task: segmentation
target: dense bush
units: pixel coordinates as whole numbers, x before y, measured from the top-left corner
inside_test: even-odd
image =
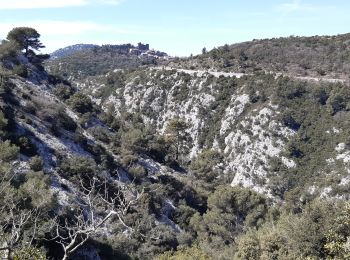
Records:
[[[26,78],[27,78],[29,74],[28,75],[28,70],[26,66],[21,64],[16,66],[13,69],[13,73],[21,77]]]
[[[9,60],[16,61],[18,60],[16,59],[19,52],[19,51],[17,47],[14,43],[6,41],[2,41],[0,45],[0,61],[4,63],[8,62]]]
[[[8,121],[5,116],[3,112],[0,109],[0,137],[2,138],[6,137],[7,133],[6,129],[7,127]]]
[[[68,104],[71,106],[74,111],[84,114],[85,113],[92,112],[93,110],[93,104],[90,98],[80,92],[78,92],[70,97],[68,100]]]
[[[193,246],[193,247],[181,249],[174,252],[166,252],[161,255],[158,256],[154,259],[159,260],[184,260],[182,259],[191,260],[211,260],[212,258],[204,252],[201,248],[197,246]]]
[[[72,90],[71,86],[66,85],[62,84],[57,84],[59,85],[56,85],[53,91],[53,92],[58,98],[62,100],[66,100],[70,98],[74,91]]]
[[[22,153],[29,156],[32,156],[37,154],[37,151],[36,147],[28,137],[24,136],[20,136],[16,142],[16,143],[19,147],[21,152]]]
[[[43,168],[43,161],[39,156],[35,156],[30,159],[30,166],[31,170],[32,170],[36,172],[41,171]]]
[[[220,173],[221,173],[219,169],[215,168],[221,161],[222,163],[222,156],[218,151],[212,150],[205,150],[197,156],[194,160],[192,160],[190,165],[191,173],[194,177],[194,178],[198,180],[199,179],[204,181],[205,182],[210,183],[214,181],[215,179],[219,177]]]
[[[244,189],[237,187],[219,186],[214,193],[209,196],[208,201],[208,210],[202,217],[197,213],[192,217],[190,223],[192,227],[197,233],[199,240],[206,241],[216,248],[233,243],[235,237],[245,229],[249,227],[256,228],[260,226],[264,223],[264,219],[267,212],[267,206],[266,199],[262,196],[248,189]]]
[[[49,211],[54,207],[56,202],[54,197],[50,189],[51,181],[49,176],[40,171],[38,172],[28,172],[25,176],[25,182],[21,186],[21,191],[26,198],[27,198],[27,202],[30,202],[31,207]]]
[[[43,120],[43,122],[52,132],[58,136],[61,134],[62,130],[72,131],[72,132],[76,130],[77,126],[77,125],[73,119],[67,114],[65,108],[61,105],[54,104],[50,103],[46,103],[45,101],[38,99],[40,100],[35,100],[36,108],[36,109],[41,108],[36,113],[39,118]]]
[[[15,260],[30,260],[34,259],[39,260],[43,260],[47,259],[46,257],[46,253],[39,249],[34,247],[26,247],[15,251],[13,254],[12,259]]]
[[[282,214],[277,221],[265,224],[262,228],[248,232],[239,238],[238,243],[238,251],[236,255],[237,259],[322,259],[330,257],[325,249],[326,244],[326,234],[329,234],[329,230],[333,230],[333,218],[332,214],[338,211],[337,205],[333,205],[328,202],[315,201],[307,206],[300,214]]]
[[[106,128],[99,126],[95,126],[97,127],[90,128],[90,130],[92,134],[96,139],[105,143],[110,143],[110,142],[113,137],[113,136]]]
[[[143,151],[145,151],[147,142],[145,135],[142,130],[138,129],[129,129],[129,130],[123,133],[121,137],[122,147],[126,149],[135,153],[139,153]]]
[[[59,173],[66,178],[72,179],[75,180],[79,180],[79,178],[85,179],[89,179],[93,177],[96,173],[97,169],[96,163],[90,158],[86,157],[79,157],[75,156],[75,157],[68,159],[63,160],[60,164],[59,169]]]
[[[7,140],[8,141],[0,141],[0,161],[5,162],[9,162],[16,159],[18,156],[20,148],[12,144],[11,143],[11,142]]]
[[[143,179],[146,177],[147,177],[147,173],[146,169],[141,166],[134,165],[128,168],[128,173],[133,181],[137,184],[141,184]]]
[[[16,87],[15,84],[12,83],[9,78],[8,75],[1,75],[1,71],[0,73],[0,96],[5,100],[6,100],[13,89]]]
[[[337,215],[333,222],[331,226],[326,233],[326,244],[324,244],[324,248],[330,257],[336,259],[346,259],[350,257],[350,250],[348,246],[349,241],[350,237],[350,206],[348,202]]]

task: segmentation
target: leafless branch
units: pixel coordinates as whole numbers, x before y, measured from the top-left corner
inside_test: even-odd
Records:
[[[62,246],[64,253],[63,260],[65,260],[88,240],[89,238],[98,233],[113,216],[117,216],[118,221],[127,229],[132,232],[134,231],[131,227],[126,224],[123,218],[131,207],[136,204],[143,194],[143,192],[132,192],[124,186],[119,186],[117,190],[113,192],[109,189],[106,181],[100,183],[96,178],[92,178],[87,186],[83,180],[80,180],[81,189],[79,194],[75,194],[80,198],[79,206],[81,207],[74,213],[73,219],[61,221],[57,218],[55,220],[55,237],[52,239]]]
[[[19,204],[15,202],[10,198],[4,201],[5,205],[1,208],[2,216],[0,228],[0,242],[2,246],[0,249],[0,251],[4,251],[8,258],[10,258],[12,251],[20,245],[26,226],[30,223],[34,223],[32,235],[28,244],[31,245],[36,236],[37,226],[37,222],[39,217],[39,213],[38,209],[20,209]]]

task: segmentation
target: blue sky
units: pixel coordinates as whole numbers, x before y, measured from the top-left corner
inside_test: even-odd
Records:
[[[152,48],[168,52],[171,55],[183,56],[200,53],[203,47],[210,49],[217,46],[255,39],[268,38],[293,35],[330,35],[350,32],[350,1],[346,0],[235,0],[0,0],[0,38],[5,38],[8,31],[12,28],[18,26],[28,26],[36,28],[41,35],[42,42],[47,46],[46,52],[50,52],[58,48],[77,43],[115,44],[144,42],[149,43]]]

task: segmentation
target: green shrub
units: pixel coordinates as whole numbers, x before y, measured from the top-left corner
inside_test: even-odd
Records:
[[[124,132],[121,137],[122,148],[130,151],[134,153],[139,153],[146,150],[147,139],[144,132],[142,130],[134,128],[131,128]]]
[[[5,116],[3,112],[0,109],[0,137],[4,138],[7,134],[6,127],[7,129],[8,121]]]
[[[69,98],[68,103],[72,108],[75,111],[83,114],[85,113],[92,112],[93,110],[93,104],[90,98],[87,96],[79,92],[77,93],[76,93]]]
[[[165,252],[162,254],[155,257],[155,260],[185,260],[183,259],[190,260],[209,260],[214,259],[211,257],[203,251],[200,247],[196,246],[191,246],[193,247],[185,248],[181,249],[174,252],[175,251],[169,251]]]
[[[29,138],[25,136],[18,137],[17,144],[20,148],[21,153],[26,154],[24,155],[32,156],[36,154],[37,154],[37,150],[35,145],[33,144]]]
[[[327,244],[328,234],[327,230],[335,231],[338,224],[333,217],[339,213],[339,203],[321,201],[317,199],[308,204],[298,213],[283,213],[275,219],[266,223],[257,230],[253,229],[240,236],[237,240],[237,251],[236,258],[239,259],[334,259],[334,255],[340,257],[335,259],[347,259],[347,257],[344,258],[334,252],[328,251],[329,255],[326,253],[327,245],[332,246],[332,243]],[[337,235],[333,238],[338,239],[341,237]],[[348,229],[344,232],[348,235],[349,233]],[[337,244],[333,249],[339,249]],[[345,242],[344,238],[340,239]]]
[[[125,167],[131,167],[129,166],[137,162],[138,158],[132,151],[125,149],[122,148],[120,152],[122,165]]]
[[[27,67],[21,64],[20,65],[16,65],[13,69],[13,73],[21,77],[26,78],[28,77],[28,71]]]
[[[195,179],[203,180],[208,183],[212,182],[218,177],[220,172],[213,167],[217,166],[223,159],[222,155],[217,151],[213,150],[204,150],[193,160],[192,160],[190,165],[191,173]]]
[[[350,255],[350,249],[348,245],[350,237],[350,205],[348,202],[341,211],[336,214],[333,224],[330,229],[326,233],[326,243],[324,247],[327,253],[330,257],[330,259],[349,259]]]
[[[63,160],[60,164],[59,169],[59,174],[69,179],[77,180],[80,178],[86,178],[90,179],[95,175],[97,171],[97,167],[95,162],[91,158],[78,156],[74,156],[74,157],[67,159]]]
[[[215,246],[233,243],[236,235],[246,228],[257,228],[263,224],[267,211],[267,203],[265,198],[261,195],[249,189],[237,187],[231,187],[227,185],[218,186],[214,193],[210,194],[207,201],[208,209],[204,215],[200,216],[198,213],[194,214],[190,221],[191,227],[197,232],[200,239],[202,241],[209,239],[215,241]]]
[[[57,84],[59,85],[56,85],[53,91],[54,95],[56,95],[59,99],[63,100],[67,100],[68,99],[73,95],[73,91],[71,87],[67,85],[61,84]]]
[[[15,61],[19,53],[17,45],[7,41],[2,41],[2,43],[0,45],[0,59],[3,63],[3,61],[11,60]]]
[[[47,260],[46,255],[44,251],[40,249],[33,247],[25,247],[23,248],[22,248],[15,250],[14,254],[13,252],[12,260]]]
[[[95,138],[100,141],[104,142],[105,143],[110,143],[112,135],[106,128],[99,126],[97,126],[89,129],[94,137]]]
[[[0,97],[1,95],[4,99],[10,92],[11,94],[12,88],[13,90],[16,86],[15,84],[10,81],[8,75],[1,75],[1,68],[0,70]]]
[[[169,151],[169,147],[163,136],[154,136],[153,140],[151,140],[148,144],[148,150],[147,152],[150,157],[159,162],[163,163],[165,162],[165,158],[167,154]]]
[[[0,141],[0,160],[3,162],[9,162],[14,160],[17,159],[20,149],[20,148],[15,145],[11,144],[11,142],[7,140],[5,141]]]
[[[29,163],[30,165],[30,169],[37,172],[37,171],[41,171],[43,168],[43,161],[39,156],[35,156],[33,157],[32,157]]]
[[[347,104],[349,101],[349,96],[345,96],[344,94],[340,93],[331,96],[328,101],[328,104],[330,108],[331,113],[334,114],[347,108]]]
[[[48,211],[53,209],[55,205],[55,198],[50,190],[51,181],[50,180],[50,176],[43,173],[44,172],[38,171],[40,172],[30,172],[26,173],[25,178],[25,182],[19,187],[19,191],[22,192],[23,196],[28,199],[27,202],[30,202],[30,206],[33,208],[36,208]]]
[[[40,109],[38,109],[37,114],[37,115],[42,121],[56,136],[61,136],[62,132],[63,129],[69,131],[75,131],[77,127],[77,125],[73,119],[67,114],[64,107],[56,104],[48,103],[50,104],[41,103],[41,101],[36,101],[37,105]]]
[[[54,123],[53,127],[57,128],[61,127],[66,130],[69,131],[74,131],[77,129],[77,125],[73,119],[66,113],[64,108],[63,107],[59,107],[56,111],[57,111],[55,125]]]
[[[173,216],[174,221],[183,229],[188,230],[189,228],[190,220],[193,215],[197,212],[196,210],[186,205],[179,205],[176,209]]]
[[[128,170],[128,172],[132,180],[134,180],[135,183],[139,184],[141,183],[143,178],[147,177],[147,172],[145,168],[141,166],[137,165],[132,165]]]

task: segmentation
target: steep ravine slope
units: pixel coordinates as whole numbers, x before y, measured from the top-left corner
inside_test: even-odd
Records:
[[[146,123],[156,128],[159,134],[163,134],[169,121],[174,118],[181,118],[189,124],[188,133],[190,137],[188,153],[184,153],[184,160],[189,161],[205,149],[215,149],[224,155],[223,166],[232,181],[231,185],[249,187],[273,197],[281,192],[272,192],[278,184],[274,182],[282,172],[295,172],[302,175],[313,156],[323,161],[302,178],[307,190],[309,185],[327,185],[318,183],[317,178],[325,179],[329,166],[323,163],[325,156],[333,157],[337,145],[346,138],[343,134],[336,135],[328,134],[337,125],[345,129],[339,129],[337,133],[345,131],[347,123],[338,120],[338,116],[348,117],[348,110],[344,107],[347,99],[339,102],[344,103],[339,110],[337,102],[338,91],[346,91],[346,86],[324,82],[311,82],[267,74],[257,74],[247,75],[240,78],[222,75],[217,77],[209,73],[187,73],[183,71],[164,69],[145,69],[129,72],[114,72],[78,84],[79,88],[91,95],[95,102],[107,111],[112,106],[117,116],[123,111],[140,114]],[[314,146],[316,142],[300,139],[311,131],[316,131],[321,138],[331,142],[333,147],[327,153]],[[347,164],[338,159],[333,171],[337,175],[347,169]],[[305,154],[300,155],[298,151],[292,151],[294,143],[315,155]],[[316,119],[307,117],[319,116],[321,121],[328,120],[327,124],[319,125]],[[273,170],[280,161],[277,173]],[[316,113],[308,115],[309,109]]]
[[[76,132],[90,143],[95,143],[104,156],[98,156],[94,148],[87,149],[84,143],[77,142],[87,154],[83,159],[93,158],[98,165],[111,174],[111,182],[118,181],[118,172],[123,172],[135,186],[146,191],[141,203],[128,212],[126,224],[136,223],[135,232],[121,228],[114,222],[109,223],[101,237],[86,246],[83,251],[92,246],[101,257],[107,245],[118,251],[140,259],[170,259],[173,254],[185,259],[184,255],[193,255],[200,259],[249,259],[252,254],[257,259],[329,259],[335,257],[346,260],[347,245],[350,235],[348,207],[350,180],[350,95],[347,76],[348,35],[331,37],[289,38],[257,41],[219,48],[200,56],[175,60],[162,66],[136,66],[129,69],[117,66],[103,71],[87,64],[87,68],[74,67],[71,74],[64,69],[65,76],[73,80],[73,90],[57,83],[50,91],[62,99],[66,114],[78,125]],[[89,101],[82,93],[90,97],[94,104],[81,114],[74,111],[77,107],[84,110]],[[81,60],[66,60],[67,64],[78,64]],[[58,172],[64,180],[64,172]],[[78,152],[79,147],[69,151]]]
[[[151,259],[161,260],[188,259],[218,260],[235,259],[349,259],[350,223],[350,94],[348,77],[349,35],[329,37],[287,38],[257,41],[222,47],[196,57],[163,60],[152,51],[141,53],[130,45],[97,47],[53,60],[45,65],[48,55],[36,54],[41,47],[38,33],[34,28],[18,27],[9,32],[10,37],[0,43],[0,258],[18,260],[104,260],[117,259],[128,260]],[[27,33],[35,37],[26,46]],[[140,44],[143,50],[149,46]]]
[[[6,80],[6,86],[12,87],[1,98],[1,109],[5,114],[11,130],[8,134],[13,143],[17,144],[20,148],[19,156],[12,163],[14,173],[20,176],[31,176],[33,158],[41,161],[43,165],[34,169],[47,178],[48,191],[46,195],[48,203],[52,198],[55,202],[52,207],[56,214],[51,217],[61,217],[67,209],[72,210],[82,205],[87,208],[83,190],[81,186],[86,178],[98,179],[102,178],[107,179],[109,186],[124,187],[131,190],[130,197],[136,196],[139,190],[147,186],[148,175],[154,186],[161,180],[157,176],[174,176],[174,170],[153,160],[145,154],[133,154],[124,148],[128,155],[122,155],[120,150],[114,145],[114,141],[96,137],[102,135],[112,138],[117,132],[99,118],[104,114],[96,107],[91,109],[90,113],[79,113],[71,106],[54,95],[55,91],[59,84],[48,83],[47,75],[42,72],[40,80],[13,76]],[[165,229],[175,235],[182,230],[169,217],[175,209],[171,198],[168,196],[157,199],[158,206],[147,213],[143,213],[144,219],[136,218],[149,226],[141,231],[146,233],[153,229],[154,237],[161,231],[157,229]],[[119,225],[117,221],[110,221],[98,233],[99,242],[107,240],[106,235],[113,232],[109,239],[123,238],[131,239],[132,234],[123,234],[129,229]],[[98,246],[88,242],[87,245],[78,250],[74,257],[88,257],[88,259],[98,259],[107,254],[119,254],[117,249],[108,253],[98,254]],[[53,255],[56,249],[53,241],[48,254]],[[134,221],[130,215],[127,225],[133,226]],[[105,213],[95,212],[95,217],[100,218]],[[147,196],[152,196],[152,187],[147,190]],[[61,251],[57,251],[56,259],[61,259]],[[39,182],[36,182],[38,192],[42,192]],[[153,239],[151,235],[147,238],[138,238],[144,241]],[[133,208],[133,214],[141,214],[137,209]],[[141,174],[137,181],[136,180],[137,173]],[[51,219],[42,219],[49,223]],[[44,232],[50,232],[49,226]],[[149,252],[150,256],[157,252]],[[140,185],[142,178],[145,182]],[[2,186],[5,179],[1,179]],[[4,144],[2,139],[0,144]],[[149,207],[145,205],[145,210]]]

